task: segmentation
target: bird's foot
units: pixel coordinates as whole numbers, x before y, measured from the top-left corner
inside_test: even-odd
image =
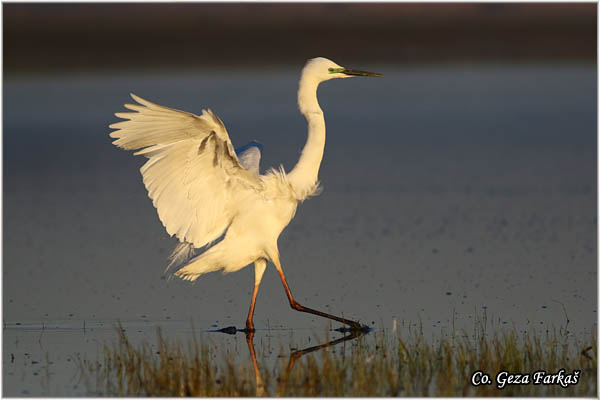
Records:
[[[354,332],[366,333],[370,332],[372,329],[366,325],[363,325],[357,322],[351,321],[347,321],[347,326],[341,327],[334,330],[339,332],[346,333],[356,333]]]
[[[255,331],[254,327],[252,324],[251,326],[245,325],[247,326],[243,329],[239,329],[234,326],[231,326],[223,328],[216,330],[216,332],[226,333],[227,334],[234,335],[239,332],[246,333],[244,334],[254,333]]]
[[[217,330],[217,332],[220,332],[232,335],[234,335],[237,333],[238,329],[234,326],[229,326],[231,327],[228,327]]]

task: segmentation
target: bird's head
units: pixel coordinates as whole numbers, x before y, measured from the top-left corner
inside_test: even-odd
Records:
[[[315,79],[319,82],[321,82],[337,78],[347,78],[361,76],[382,77],[383,75],[378,73],[356,70],[340,66],[334,62],[326,58],[318,57],[308,60],[308,61],[303,69],[302,74],[303,77],[309,77]]]

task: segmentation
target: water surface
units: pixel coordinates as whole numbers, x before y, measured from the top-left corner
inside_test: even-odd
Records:
[[[327,123],[327,143],[320,176],[325,191],[302,205],[279,241],[283,267],[295,297],[303,304],[381,327],[421,323],[427,335],[472,328],[475,316],[485,313],[494,325],[543,330],[566,324],[567,314],[571,331],[582,335],[596,329],[596,228],[596,70],[594,65],[542,65],[399,68],[395,66],[363,66],[385,74],[385,78],[326,82],[318,92]],[[165,324],[173,335],[188,330],[190,319],[199,330],[244,324],[254,279],[252,267],[226,276],[216,273],[203,276],[195,285],[162,276],[168,254],[176,242],[165,233],[137,172],[144,161],[112,146],[108,127],[132,92],[160,104],[197,113],[209,106],[224,120],[236,147],[256,138],[264,144],[262,169],[283,164],[288,171],[295,164],[305,139],[305,121],[296,108],[297,69],[229,71],[223,69],[140,74],[48,76],[5,79],[4,90],[4,260],[3,276],[4,346],[4,395],[80,395],[83,389],[73,382],[72,354],[94,354],[102,343],[114,337],[113,321],[127,321],[140,340],[153,340],[156,326]],[[328,324],[320,318],[291,311],[275,270],[269,267],[262,282],[255,317],[257,328],[300,330],[306,339]]]

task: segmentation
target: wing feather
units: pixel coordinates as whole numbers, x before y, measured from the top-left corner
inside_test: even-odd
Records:
[[[260,148],[256,147],[250,147],[241,152],[239,152],[238,155],[240,162],[246,169],[255,173],[259,174],[261,154]]]
[[[116,113],[115,115],[125,120],[109,126],[114,129],[110,136],[116,139],[112,144],[127,150],[136,150],[135,155],[142,155],[149,159],[140,169],[144,184],[163,224],[170,235],[174,235],[182,242],[192,243],[196,247],[201,247],[217,239],[227,228],[236,214],[243,198],[262,190],[262,184],[259,178],[240,164],[224,124],[211,110],[203,110],[200,116],[158,105],[131,94],[132,98],[139,104],[125,104],[126,108],[134,112]]]

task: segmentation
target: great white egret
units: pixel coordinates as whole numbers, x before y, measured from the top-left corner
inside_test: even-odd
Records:
[[[202,110],[201,116],[157,105],[132,94],[132,98],[139,104],[125,104],[126,108],[135,112],[115,113],[117,117],[127,120],[110,125],[114,145],[127,150],[137,150],[134,155],[144,155],[148,160],[140,169],[145,186],[163,224],[170,235],[175,235],[180,242],[171,255],[171,265],[184,265],[174,274],[185,280],[193,281],[203,274],[220,269],[225,273],[237,271],[254,262],[255,280],[245,331],[254,331],[253,316],[258,291],[268,260],[275,265],[292,308],[338,321],[355,329],[365,328],[357,322],[302,306],[293,298],[281,266],[277,242],[280,234],[294,216],[298,204],[316,193],[319,185],[318,174],[324,151],[326,131],[324,117],[317,98],[317,88],[320,83],[331,79],[364,76],[381,77],[381,74],[345,68],[325,58],[320,57],[309,60],[302,70],[298,92],[298,105],[308,124],[308,137],[298,162],[288,174],[283,168],[271,169],[264,175],[259,175],[260,145],[254,141],[235,152],[223,122],[210,110]],[[204,247],[205,251],[194,257],[196,250]]]

